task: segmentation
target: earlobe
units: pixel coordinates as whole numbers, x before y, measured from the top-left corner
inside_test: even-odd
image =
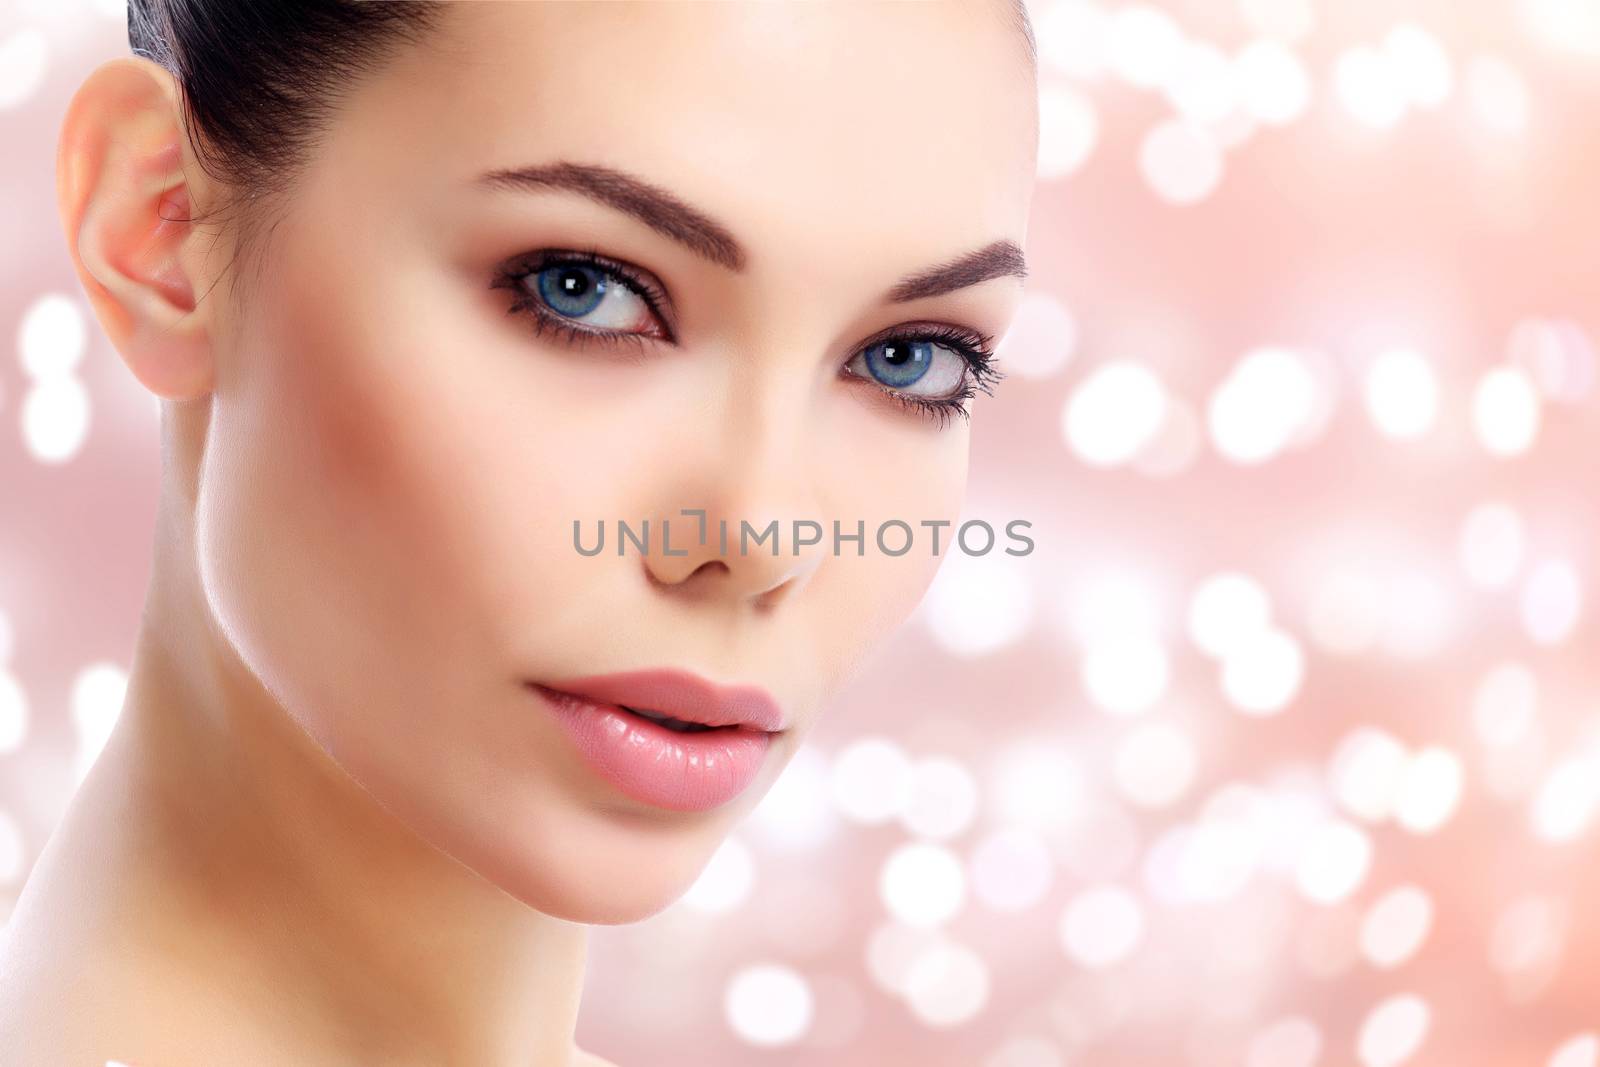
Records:
[[[58,206],[74,266],[104,330],[138,380],[153,393],[167,399],[192,399],[210,392],[215,375],[207,309],[197,306],[196,294],[210,283],[197,275],[205,259],[196,253],[197,228],[190,222],[193,203],[205,201],[192,183],[206,180],[189,153],[174,81],[167,71],[147,59],[132,57],[113,60],[96,68],[74,95],[63,123],[57,153]]]

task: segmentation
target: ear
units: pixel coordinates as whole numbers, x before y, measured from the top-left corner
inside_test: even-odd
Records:
[[[138,380],[158,397],[183,401],[210,393],[214,379],[213,319],[209,304],[198,308],[195,294],[209,289],[200,245],[212,240],[189,221],[194,206],[207,204],[214,188],[196,163],[184,131],[178,89],[169,71],[141,56],[111,60],[94,70],[74,95],[63,123],[57,150],[57,203],[74,267],[104,330]]]

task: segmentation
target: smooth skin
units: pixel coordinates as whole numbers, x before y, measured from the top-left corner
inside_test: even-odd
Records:
[[[5,1065],[452,1065],[564,1067],[605,1063],[574,1045],[589,924],[638,922],[674,902],[782,770],[834,693],[917,604],[940,561],[925,546],[896,558],[874,550],[717,556],[715,540],[682,556],[574,552],[571,521],[668,516],[703,506],[712,520],[955,521],[963,503],[970,429],[959,417],[942,426],[839,370],[873,334],[901,324],[947,323],[1003,337],[1024,289],[1014,273],[904,304],[883,299],[896,281],[1002,239],[1024,245],[1037,150],[1035,81],[1006,1],[452,4],[439,30],[351,86],[274,217],[260,261],[234,260],[230,224],[205,216],[224,190],[198,166],[168,73],[140,57],[98,67],[73,98],[60,136],[59,199],[70,254],[103,328],[133,375],[162,402],[162,487],[150,582],[121,719],[24,887],[0,959],[0,1031]],[[635,803],[589,771],[524,681],[670,665],[772,691],[790,717],[755,785],[707,813],[670,812]],[[537,332],[493,283],[495,265],[523,251],[594,249],[650,275],[669,296],[676,339],[608,350]],[[739,270],[707,258],[625,212],[566,188],[485,188],[481,173],[560,161],[615,167],[717,219],[745,253]]]

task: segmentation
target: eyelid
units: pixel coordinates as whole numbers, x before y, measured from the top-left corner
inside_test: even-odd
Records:
[[[995,365],[996,352],[993,335],[971,327],[927,320],[898,324],[870,337],[853,349],[845,367],[867,350],[890,341],[928,341],[953,350],[965,365],[963,388],[969,396],[976,392],[991,393],[992,386],[1006,376]],[[879,387],[891,392],[897,391],[870,378]]]
[[[884,328],[857,344],[840,365],[839,376],[863,382],[904,409],[945,426],[951,416],[970,418],[964,404],[978,392],[990,394],[993,385],[1006,375],[994,367],[994,337],[977,328],[932,320],[912,320]],[[666,336],[657,338],[677,346],[677,326],[670,297],[651,273],[592,248],[549,248],[521,252],[499,263],[491,288],[508,288],[515,294],[512,310],[522,309],[532,316],[537,330],[559,330],[572,344],[630,345],[641,352],[651,336],[631,331],[589,327],[563,319],[523,284],[528,277],[559,264],[581,264],[613,277],[638,297],[660,324]],[[850,365],[872,347],[896,340],[930,342],[953,351],[964,364],[961,387],[945,397],[928,397],[898,389],[850,369]]]
[[[672,309],[672,301],[664,286],[648,271],[610,256],[592,247],[568,248],[555,247],[520,253],[503,261],[497,269],[497,275],[519,281],[550,267],[564,263],[575,263],[588,266],[614,277],[642,300],[661,324],[666,336],[659,339],[677,344],[677,321]]]

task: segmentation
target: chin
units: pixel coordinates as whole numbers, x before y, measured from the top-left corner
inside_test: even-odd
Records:
[[[520,834],[502,821],[474,842],[458,840],[452,854],[515,899],[538,912],[567,921],[592,925],[622,925],[646,920],[669,907],[688,891],[726,835],[720,821],[688,825],[643,814],[559,807],[523,817]]]

